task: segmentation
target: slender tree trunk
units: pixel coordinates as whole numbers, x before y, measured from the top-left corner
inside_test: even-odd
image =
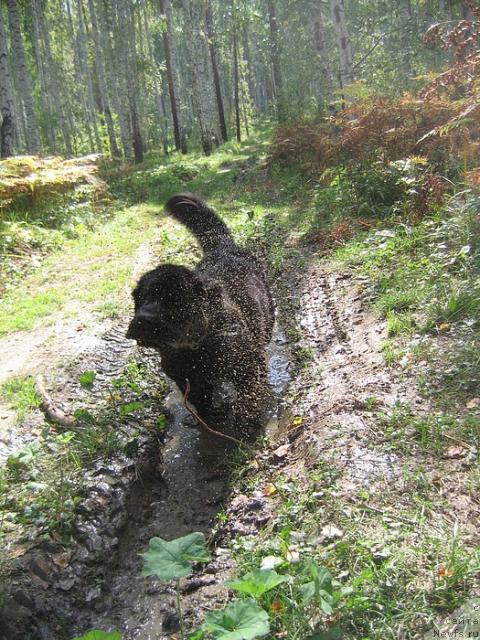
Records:
[[[113,9],[111,0],[100,0],[98,6],[98,15],[101,26],[99,32],[104,59],[107,63],[105,66],[109,95],[113,109],[118,115],[118,120],[120,131],[121,142],[125,158],[134,158],[131,151],[130,134],[130,130],[127,113],[122,100],[124,83],[124,75],[120,76],[116,73],[111,61],[116,61],[120,65],[120,57],[115,50],[110,34],[112,32],[117,31],[115,20],[113,14]]]
[[[0,152],[2,159],[14,155],[15,117],[14,110],[13,89],[9,61],[7,42],[3,16],[2,8],[0,5],[0,109],[2,117],[2,121],[0,129]]]
[[[33,34],[32,42],[40,89],[40,98],[42,106],[44,124],[43,126],[47,141],[49,152],[56,153],[56,138],[54,126],[54,110],[51,96],[46,79],[45,63],[41,49],[41,44],[42,40],[39,15],[41,11],[38,0],[31,0],[31,7]]]
[[[207,91],[208,79],[204,53],[204,48],[199,31],[200,25],[204,24],[204,19],[202,19],[202,8],[200,4],[194,1],[190,5],[184,4],[184,21],[185,31],[187,38],[187,50],[192,77],[192,99],[199,129],[202,148],[205,155],[210,155],[212,151],[212,133],[210,126]]]
[[[411,43],[412,17],[412,9],[410,0],[399,0],[398,6],[400,27],[400,38],[402,46],[402,61],[401,72],[405,77],[409,77],[411,74]]]
[[[242,40],[245,63],[246,63],[246,75],[250,97],[251,99],[255,99],[255,82],[254,75],[252,69],[252,60],[250,48],[248,23],[245,16],[242,32]]]
[[[41,145],[36,114],[32,95],[30,79],[26,62],[25,53],[16,0],[7,0],[8,8],[10,29],[14,54],[14,58],[17,69],[21,95],[26,117],[26,140],[27,148],[30,153],[37,154],[40,152]]]
[[[171,7],[170,0],[159,0],[161,14],[165,16],[166,27],[163,33],[163,41],[167,74],[170,101],[172,118],[174,133],[175,147],[177,151],[182,150],[182,146],[181,128],[178,110],[176,90],[175,71],[173,61],[173,55],[171,36]]]
[[[271,49],[271,57],[275,90],[277,113],[278,122],[282,122],[286,119],[285,99],[283,85],[283,79],[280,61],[280,52],[278,28],[276,9],[274,0],[267,0],[270,31]]]
[[[353,69],[353,60],[350,37],[348,31],[345,18],[345,4],[344,0],[330,0],[330,4],[332,19],[335,27],[336,37],[340,55],[340,82],[341,88],[352,83],[354,78]]]
[[[322,8],[319,0],[314,0],[313,8],[314,20],[313,26],[314,28],[314,37],[315,45],[318,56],[320,87],[320,96],[323,101],[327,101],[331,99],[333,88],[333,82],[330,64],[326,42],[324,20],[322,12]]]
[[[120,154],[117,143],[109,100],[106,80],[99,35],[98,31],[96,11],[95,9],[94,0],[88,0],[88,4],[90,17],[95,56],[95,66],[97,78],[101,108],[104,114],[108,133],[109,140],[110,152],[113,157],[119,157]]]
[[[228,141],[228,135],[223,102],[217,59],[217,54],[214,39],[213,18],[210,0],[209,0],[206,9],[206,24],[208,43],[212,67],[215,92],[220,128],[221,135],[223,142]]]
[[[238,48],[236,30],[236,26],[234,26],[233,37],[233,46],[234,68],[234,99],[235,111],[236,133],[236,138],[238,142],[241,142],[241,131],[240,108],[240,90],[239,86],[240,82],[239,73]]]
[[[82,69],[82,73],[87,90],[87,94],[88,115],[90,123],[94,133],[95,141],[95,150],[101,152],[102,148],[101,142],[98,129],[92,76],[88,64],[87,41],[86,31],[84,17],[82,0],[77,0],[77,9],[79,25],[78,38],[78,45],[80,56],[80,62]]]

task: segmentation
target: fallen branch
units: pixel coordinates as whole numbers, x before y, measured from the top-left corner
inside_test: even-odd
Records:
[[[218,437],[224,438],[229,440],[240,446],[244,446],[244,443],[234,437],[215,430],[210,427],[196,411],[195,409],[188,404],[188,398],[190,394],[191,388],[190,383],[188,379],[186,379],[186,386],[184,395],[183,399],[184,405],[186,409],[197,421],[206,431]]]
[[[55,424],[63,427],[70,428],[77,426],[77,423],[74,417],[68,416],[57,406],[48,393],[45,388],[43,376],[39,375],[36,378],[36,387],[41,400],[40,408],[44,414],[46,419],[50,423]]]

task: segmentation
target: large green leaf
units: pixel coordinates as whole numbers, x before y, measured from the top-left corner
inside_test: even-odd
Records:
[[[98,630],[92,630],[81,636],[76,637],[72,640],[121,640],[122,638],[121,634],[117,631],[111,632],[106,632]]]
[[[253,599],[239,600],[228,605],[225,609],[208,613],[203,628],[212,634],[214,640],[250,640],[262,637],[269,633],[269,624],[267,612],[257,605]]]
[[[228,581],[224,584],[230,588],[235,590],[252,596],[257,599],[267,592],[284,582],[288,581],[290,577],[279,575],[275,570],[261,569],[256,569],[244,575],[241,579]]]
[[[186,576],[190,574],[193,562],[209,562],[210,556],[205,545],[205,539],[203,533],[195,532],[185,536],[169,541],[156,537],[152,538],[149,543],[149,548],[147,552],[141,554],[144,559],[143,575],[148,576],[153,575],[165,581]]]

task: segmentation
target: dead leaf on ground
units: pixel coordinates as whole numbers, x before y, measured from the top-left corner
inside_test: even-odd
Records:
[[[454,446],[456,445],[449,447],[444,453],[443,457],[447,459],[456,459],[463,458],[468,453],[467,449],[461,446]]]
[[[480,407],[480,398],[471,398],[466,404],[467,409],[474,409]]]
[[[52,556],[52,560],[55,565],[61,568],[66,568],[70,563],[72,555],[72,553],[68,551],[66,551],[54,555]]]
[[[284,459],[287,455],[291,445],[287,443],[278,447],[273,453],[274,457],[278,459]]]
[[[23,556],[28,550],[28,546],[19,545],[12,548],[12,550],[8,552],[8,556],[10,559],[14,559]]]
[[[264,488],[262,492],[262,495],[268,497],[275,495],[278,491],[276,487],[273,483],[267,483]]]

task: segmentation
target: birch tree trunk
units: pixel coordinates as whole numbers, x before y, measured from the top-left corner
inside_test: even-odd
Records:
[[[14,54],[14,59],[18,74],[19,83],[26,121],[26,140],[27,150],[33,154],[39,154],[41,146],[38,126],[32,94],[30,79],[27,67],[23,42],[16,0],[7,0],[9,17],[9,22]]]
[[[283,122],[286,118],[285,99],[283,85],[283,79],[280,61],[280,52],[278,32],[278,27],[276,9],[274,0],[268,0],[268,13],[270,30],[271,52],[271,57],[273,72],[274,87],[276,100],[277,116],[279,122]]]
[[[2,117],[2,121],[0,129],[0,152],[2,159],[14,155],[15,118],[14,111],[13,89],[11,76],[5,27],[3,20],[3,13],[0,5],[0,109]]]
[[[330,0],[330,6],[332,18],[334,24],[336,36],[340,57],[340,84],[341,88],[352,83],[354,78],[353,69],[353,58],[350,38],[347,27],[345,17],[345,4],[344,0]]]

